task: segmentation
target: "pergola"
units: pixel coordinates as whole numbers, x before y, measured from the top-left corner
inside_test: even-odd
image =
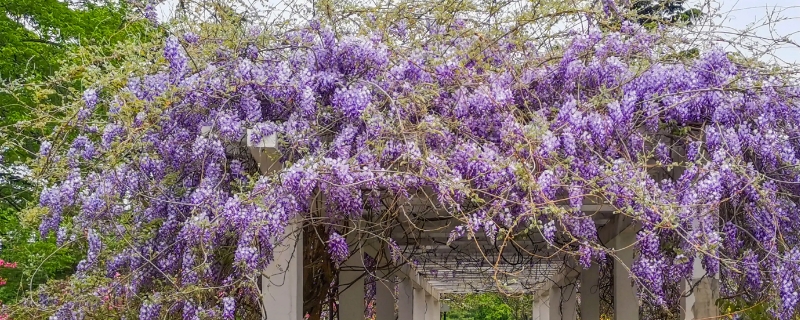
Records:
[[[493,240],[482,233],[448,242],[454,224],[447,214],[425,200],[424,195],[410,195],[407,201],[396,205],[413,217],[390,226],[377,221],[373,224],[361,226],[347,236],[348,243],[360,251],[342,265],[339,274],[339,319],[346,320],[364,319],[366,274],[378,278],[375,296],[377,320],[440,320],[441,294],[456,293],[498,292],[532,294],[534,298],[532,319],[591,319],[600,319],[599,268],[596,264],[587,269],[579,268],[572,258],[554,249],[536,232],[524,239],[509,240],[499,236]],[[615,319],[634,320],[640,317],[638,300],[629,272],[633,262],[637,225],[608,205],[585,202],[582,210],[593,217],[601,243],[615,250],[613,265],[613,302]],[[266,319],[303,319],[303,244],[302,229],[295,224],[286,228],[286,238],[274,250],[274,260],[264,273],[261,284]],[[706,277],[699,260],[695,259],[693,281],[686,284],[688,295],[682,299],[682,319],[698,319],[718,316],[714,302],[718,296],[718,280]],[[263,140],[257,144],[251,142],[248,135],[247,146],[263,174],[278,170],[276,140],[274,136]],[[403,254],[397,261],[372,270],[365,267],[363,254],[387,259],[392,255],[384,240],[374,236],[378,233],[389,234]]]

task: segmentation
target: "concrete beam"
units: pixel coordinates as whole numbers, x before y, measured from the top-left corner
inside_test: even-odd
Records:
[[[542,296],[550,294],[550,287],[563,283],[567,280],[576,278],[579,274],[577,266],[573,266],[571,261],[567,260],[558,260],[563,262],[558,272],[554,273],[551,278],[547,280],[543,286],[538,290],[534,292],[534,296]]]
[[[408,278],[411,282],[414,288],[418,288],[423,289],[423,291],[436,297],[438,300],[440,296],[440,292],[436,289],[426,280],[424,276],[420,275],[419,272],[407,264],[402,266],[398,272]]]
[[[628,229],[633,223],[633,219],[623,214],[615,214],[605,225],[598,230],[598,237],[601,244],[605,244],[606,246],[613,245],[611,242],[614,239],[622,232]]]

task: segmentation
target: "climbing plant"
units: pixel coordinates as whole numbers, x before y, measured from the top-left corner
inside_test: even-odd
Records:
[[[183,319],[256,318],[262,311],[258,281],[289,225],[301,224],[319,259],[309,274],[321,290],[303,305],[318,320],[338,267],[358,250],[346,239],[357,229],[362,228],[390,252],[395,264],[414,263],[389,236],[399,222],[424,223],[424,216],[407,212],[399,203],[422,199],[455,223],[450,242],[482,235],[502,247],[533,236],[550,250],[585,267],[598,260],[616,259],[616,252],[600,241],[592,213],[581,210],[583,201],[606,204],[637,228],[636,257],[630,272],[642,304],[668,313],[677,305],[697,259],[708,276],[720,277],[723,300],[770,301],[767,310],[774,318],[789,319],[796,315],[800,268],[797,154],[800,107],[796,79],[756,60],[730,54],[712,45],[698,47],[698,56],[681,55],[691,37],[668,26],[654,31],[622,18],[618,29],[601,31],[595,23],[604,16],[602,8],[544,1],[516,6],[460,2],[437,9],[423,3],[405,2],[381,11],[359,3],[319,2],[288,21],[260,25],[248,10],[211,1],[186,2],[182,19],[147,41],[132,39],[101,53],[86,45],[71,53],[73,59],[49,81],[27,85],[44,97],[57,97],[65,103],[40,102],[41,121],[55,125],[31,165],[31,180],[41,187],[37,206],[25,211],[25,218],[39,223],[40,237],[54,236],[58,246],[86,249],[75,274],[65,281],[53,281],[6,311],[13,317]],[[277,141],[277,171],[261,173],[248,148],[272,140]],[[74,80],[85,84],[82,90],[51,90]],[[562,21],[579,21],[579,26],[563,32],[555,29]],[[614,19],[627,15],[624,7],[617,7]]]

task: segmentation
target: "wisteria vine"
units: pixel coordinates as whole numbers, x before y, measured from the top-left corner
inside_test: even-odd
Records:
[[[60,244],[86,241],[87,254],[72,282],[59,284],[63,296],[45,292],[25,303],[60,319],[78,319],[99,310],[134,313],[142,320],[157,319],[167,314],[186,319],[213,318],[234,319],[236,314],[258,313],[259,290],[253,281],[272,260],[272,250],[290,222],[306,219],[327,225],[327,251],[337,266],[352,253],[342,234],[349,222],[363,219],[364,210],[380,208],[379,200],[385,195],[406,196],[424,190],[459,223],[450,239],[481,233],[494,240],[535,230],[553,248],[574,257],[585,266],[614,252],[599,240],[592,214],[580,210],[584,202],[605,203],[632,219],[639,230],[632,272],[640,297],[645,304],[667,308],[679,302],[675,289],[692,276],[694,259],[701,259],[706,274],[721,278],[723,297],[740,297],[750,302],[775,301],[770,312],[784,320],[797,315],[800,284],[800,234],[799,185],[800,91],[797,84],[736,60],[717,49],[704,51],[699,57],[683,56],[667,47],[659,36],[626,22],[616,31],[576,33],[561,52],[544,54],[503,38],[489,44],[479,35],[462,33],[464,21],[448,25],[431,24],[415,29],[431,36],[425,47],[404,49],[401,44],[409,36],[405,25],[391,32],[350,34],[316,23],[285,34],[273,34],[280,46],[256,41],[260,35],[251,33],[243,46],[231,47],[189,32],[164,39],[163,57],[115,85],[95,82],[83,93],[80,105],[60,123],[63,129],[41,145],[40,168],[50,183],[41,191],[41,235],[55,233]],[[262,176],[248,152],[236,152],[248,135],[254,144],[275,134],[279,142],[281,171]],[[324,201],[324,214],[314,213],[310,204],[319,194]],[[398,260],[394,240],[383,239]]]

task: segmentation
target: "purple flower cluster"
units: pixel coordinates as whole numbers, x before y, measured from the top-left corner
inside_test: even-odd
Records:
[[[632,274],[638,278],[644,284],[643,288],[639,292],[643,300],[650,302],[657,306],[663,306],[665,303],[664,289],[669,279],[665,273],[670,266],[660,249],[660,241],[654,232],[642,232],[637,235],[638,254],[635,262],[631,269]],[[649,291],[649,295],[641,294]]]
[[[371,101],[370,92],[366,87],[360,86],[359,87],[345,88],[336,91],[332,98],[332,105],[340,111],[345,116],[352,121],[358,120]]]
[[[173,77],[173,81],[177,81],[182,78],[187,70],[188,63],[188,59],[183,52],[181,48],[179,40],[174,36],[168,38],[165,45],[164,52],[164,57],[169,61],[170,67],[171,76]]]
[[[142,304],[142,305],[139,311],[139,320],[154,320],[159,319],[161,308],[160,304],[146,302]]]
[[[337,266],[344,262],[348,259],[350,254],[348,246],[345,238],[335,231],[332,231],[329,236],[327,247],[332,259]]]
[[[101,240],[99,236],[95,230],[89,230],[87,238],[89,247],[86,259],[82,260],[78,265],[77,270],[80,272],[84,272],[92,268],[97,264],[100,253],[102,249],[102,245]]]
[[[222,299],[223,305],[223,311],[222,318],[227,320],[231,320],[234,319],[235,313],[235,302],[234,298],[230,297],[226,297]]]

